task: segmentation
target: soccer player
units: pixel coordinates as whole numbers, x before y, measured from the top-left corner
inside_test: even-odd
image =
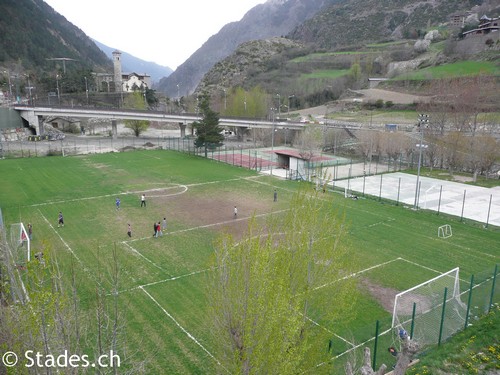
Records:
[[[60,211],[58,215],[58,227],[62,226],[63,228],[64,226],[64,220],[62,212]]]

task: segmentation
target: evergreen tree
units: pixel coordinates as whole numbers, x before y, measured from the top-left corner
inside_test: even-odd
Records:
[[[202,116],[202,119],[193,123],[193,128],[195,128],[197,137],[194,142],[196,148],[204,147],[205,157],[207,156],[208,148],[218,147],[222,145],[223,138],[222,129],[219,125],[219,114],[211,109],[208,94],[204,94],[199,97],[199,105]]]

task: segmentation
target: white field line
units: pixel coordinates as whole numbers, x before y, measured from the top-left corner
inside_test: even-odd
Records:
[[[404,258],[400,258],[401,260],[416,266],[421,268],[429,270],[440,275],[444,274],[443,272],[436,270],[435,270],[431,268],[420,264],[406,259]],[[460,278],[458,279],[461,281],[466,282],[468,281]]]
[[[257,215],[247,216],[215,223],[208,224],[190,228],[175,231],[167,232],[168,235],[177,234],[193,231],[195,230],[208,228],[238,222],[247,220],[254,217],[256,218],[263,217],[274,214],[277,214],[289,211],[289,209],[282,209],[284,210],[279,210],[266,213],[259,214]],[[128,241],[124,241],[124,243],[129,242],[133,242],[145,240],[150,239],[149,235],[148,237],[136,238],[132,240]]]
[[[117,292],[118,294],[125,293],[131,291],[132,291],[146,287],[155,285],[168,282],[173,281],[202,273],[212,270],[207,268],[207,269],[195,271],[189,273],[160,280],[155,281],[141,285],[122,290]],[[112,293],[107,294],[112,296]]]
[[[117,193],[88,197],[78,198],[66,200],[52,201],[42,203],[32,204],[27,207],[36,207],[55,204],[59,204],[82,201],[92,200],[104,198],[115,197],[121,195],[125,195],[138,194],[166,190],[173,189],[181,187],[185,190],[179,192],[171,194],[153,195],[149,197],[163,197],[174,196],[182,194],[186,192],[189,187],[201,186],[205,185],[230,182],[231,181],[238,181],[246,178],[234,178],[236,179],[221,180],[206,182],[189,184],[185,185],[181,184],[172,184],[173,186],[143,190],[119,192]]]
[[[29,207],[36,207],[49,205],[56,204],[61,204],[73,202],[92,200],[114,197],[121,195],[129,195],[145,193],[157,191],[162,191],[167,190],[176,189],[180,187],[184,189],[182,191],[170,194],[154,195],[149,196],[152,197],[166,197],[179,195],[185,193],[189,188],[185,185],[176,185],[163,188],[158,188],[146,190],[120,192],[116,193],[97,196],[77,198],[73,199],[56,201],[52,201],[30,205]]]
[[[55,233],[66,248],[73,256],[78,262],[81,266],[84,271],[93,279],[94,279],[97,284],[100,285],[99,281],[96,279],[94,274],[77,255],[61,236],[58,231],[56,231],[52,224],[50,222],[43,214],[40,210],[38,210],[41,216],[47,224]]]
[[[272,184],[265,182],[260,181],[256,180],[258,179],[266,176],[260,175],[259,176],[255,176],[245,177],[244,179],[248,181],[271,187],[277,189],[284,191],[291,192],[289,193],[294,193],[295,191],[290,189],[286,189],[281,187],[278,187]]]
[[[8,252],[10,256],[10,260],[12,260],[12,264],[16,273],[17,273],[17,277],[21,284],[21,288],[27,302],[31,302],[30,301],[29,295],[25,287],[25,285],[21,276],[20,271],[15,262],[15,259],[13,253],[12,253],[10,245],[5,246],[5,247]]]
[[[444,272],[439,271],[423,265],[417,263],[406,259],[404,258],[399,258],[403,261],[419,267],[425,269],[426,269],[438,274],[442,274]]]
[[[389,261],[375,265],[370,267],[351,274],[322,285],[321,285],[317,287],[313,288],[313,290],[317,290],[322,288],[333,284],[340,281],[355,277],[359,275],[369,271],[386,265],[391,263],[403,259],[398,257]]]
[[[343,280],[354,277],[369,271],[386,265],[391,263],[403,259],[398,257],[392,260],[382,263],[373,266],[351,274],[339,279],[333,281],[329,283],[313,288],[313,291],[317,290]],[[332,334],[343,341],[352,346],[354,346],[354,344],[350,342],[346,339],[334,333],[325,327],[322,326],[318,323],[306,316],[306,320],[307,319],[320,328],[321,328]]]
[[[230,372],[222,365],[220,361],[216,359],[212,353],[210,352],[189,332],[164,308],[160,305],[158,301],[148,292],[142,287],[139,288],[162,310],[164,314],[168,316],[181,331],[183,332],[193,341],[206,353],[220,366],[228,373]]]
[[[151,264],[155,267],[163,271],[168,273],[165,269],[158,265],[154,262],[145,256],[137,250],[130,245],[125,241],[122,241],[122,243],[132,251],[132,252],[141,257],[145,260]]]
[[[344,338],[336,334],[330,330],[325,327],[322,326],[318,323],[310,318],[306,316],[305,318],[318,327],[324,330],[338,338],[346,343],[351,346],[354,346],[355,344],[350,342]]]
[[[357,345],[356,345],[349,349],[331,358],[331,360],[337,359],[361,347],[374,340],[376,338],[374,337],[373,337],[361,343]],[[384,331],[379,334],[379,337],[384,335],[388,333],[393,329],[391,328]],[[327,364],[328,362],[324,361],[326,362],[322,362],[315,366],[316,367],[320,367]],[[307,371],[305,372],[310,372],[311,370]]]
[[[485,253],[466,247],[460,245],[455,243],[451,245],[456,248],[458,252],[464,253],[470,256],[475,257],[479,259],[483,259],[483,257],[490,257],[496,259],[500,259],[500,257],[491,254]],[[423,234],[418,234],[420,235],[427,239],[434,241],[439,241],[440,242],[444,240],[442,239],[437,237],[425,235]],[[392,225],[385,223],[382,224],[385,225],[391,228],[395,228]],[[389,220],[387,221],[391,221],[393,220]]]

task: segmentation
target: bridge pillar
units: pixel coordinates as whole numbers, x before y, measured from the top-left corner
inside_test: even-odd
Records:
[[[117,121],[114,119],[113,118],[111,122],[112,130],[112,138],[115,139],[117,138]]]
[[[248,128],[239,127],[235,127],[235,132],[238,141],[243,141],[244,139],[245,134],[249,133],[248,132]]]
[[[22,110],[20,111],[19,111],[21,118],[22,118],[28,123],[29,127],[34,128],[36,136],[37,135],[43,135],[44,131],[43,126],[43,116],[41,115],[35,115],[35,111],[33,110]]]
[[[181,138],[184,138],[186,135],[186,129],[187,125],[184,123],[179,122],[179,128],[180,126],[181,135],[180,133]]]
[[[43,127],[44,120],[43,116],[38,115],[37,118],[36,131],[38,135],[44,135],[44,125]]]

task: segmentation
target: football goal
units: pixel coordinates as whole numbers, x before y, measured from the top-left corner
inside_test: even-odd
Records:
[[[456,332],[463,328],[465,323],[466,305],[460,300],[459,269],[458,267],[400,293],[395,296],[392,325],[395,333],[400,330],[406,331],[409,335],[413,332],[413,337],[422,347],[439,343],[439,339],[444,341]]]
[[[439,227],[438,228],[438,237],[441,238],[448,238],[452,236],[452,230],[451,225],[447,224]]]
[[[31,242],[27,231],[23,223],[15,223],[11,224],[10,233],[10,244],[13,251],[14,260],[17,265],[24,265],[30,261],[30,248]]]

